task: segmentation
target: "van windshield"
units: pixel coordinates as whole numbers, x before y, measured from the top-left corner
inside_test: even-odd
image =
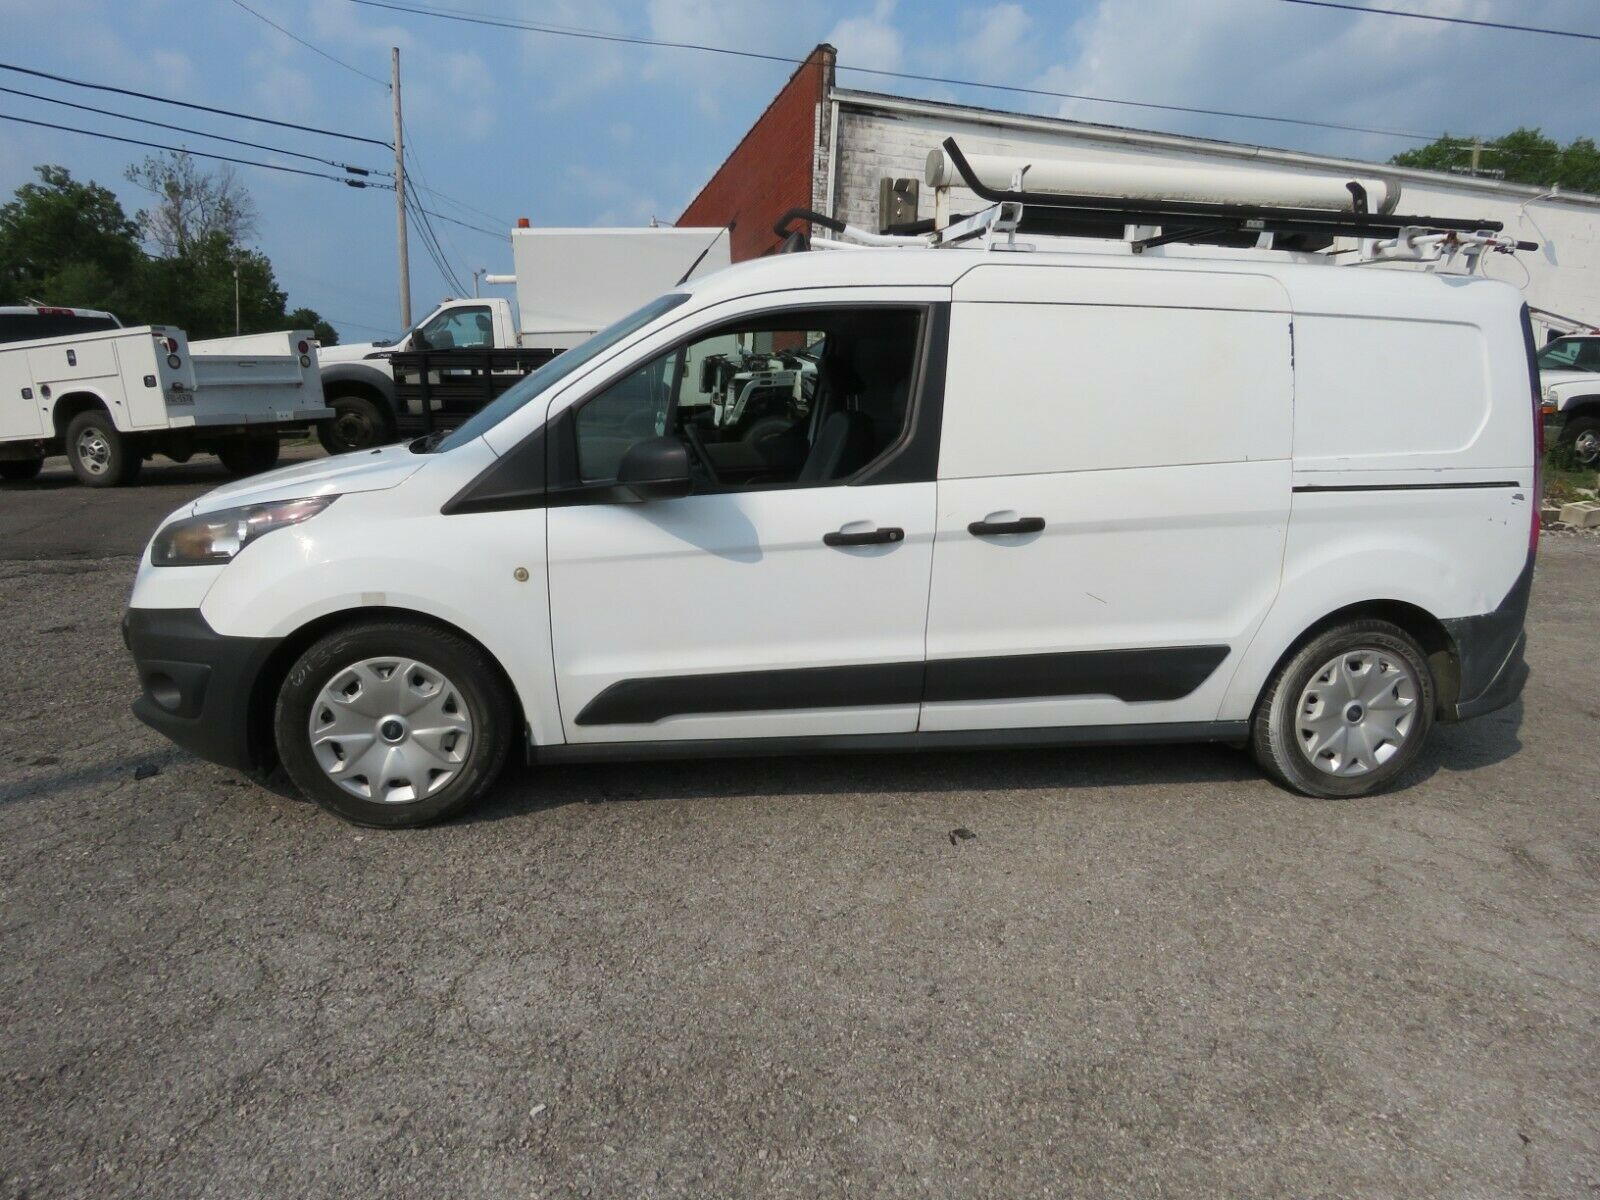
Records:
[[[479,437],[589,361],[660,316],[688,300],[688,293],[669,293],[654,300],[571,349],[565,351],[517,383],[434,446],[421,448],[435,452],[444,452],[465,444]]]

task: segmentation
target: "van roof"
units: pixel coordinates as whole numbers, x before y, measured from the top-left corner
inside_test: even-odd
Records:
[[[975,247],[820,250],[774,255],[739,263],[680,286],[701,305],[762,293],[824,287],[949,287],[978,266],[997,266],[1069,269],[1117,269],[1245,274],[1273,278],[1285,288],[1296,311],[1384,312],[1420,308],[1433,312],[1486,302],[1522,304],[1522,296],[1511,285],[1491,278],[1378,265],[1342,266],[1315,255],[1199,247],[1165,247],[1135,255],[1124,244],[1085,239],[1055,239],[1057,245],[1016,252],[984,251]]]

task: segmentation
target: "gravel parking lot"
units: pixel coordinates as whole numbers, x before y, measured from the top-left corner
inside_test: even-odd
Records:
[[[174,750],[129,714],[135,679],[116,630],[139,548],[160,515],[225,477],[209,460],[149,470],[146,487],[102,493],[69,485],[53,466],[36,486],[0,485],[0,607],[9,701],[0,743],[0,1184],[7,1196],[1234,1196],[1491,1197],[1600,1195],[1600,683],[1594,670],[1600,538],[1552,536],[1541,553],[1531,626],[1532,683],[1522,705],[1439,732],[1411,788],[1369,801],[1315,803],[1274,790],[1233,750],[1188,748],[586,766],[511,773],[486,809],[440,829],[388,834],[358,830]]]

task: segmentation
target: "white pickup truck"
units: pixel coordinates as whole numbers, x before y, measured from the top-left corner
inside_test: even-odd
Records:
[[[1546,440],[1548,445],[1570,445],[1574,460],[1591,470],[1600,467],[1600,333],[1565,335],[1548,343],[1538,353],[1537,360],[1540,376],[1542,411],[1544,415]]]
[[[323,404],[316,345],[311,331],[291,331],[189,343],[182,329],[160,326],[123,327],[111,313],[48,307],[0,307],[0,480],[27,480],[37,475],[46,456],[65,453],[78,479],[89,486],[121,486],[135,481],[145,459],[160,454],[182,463],[198,452],[214,453],[237,476],[272,468],[278,458],[280,434],[331,418],[333,412]]]
[[[322,387],[336,418],[319,427],[319,438],[330,453],[350,452],[396,440],[397,402],[391,356],[398,352],[458,350],[564,350],[572,347],[683,280],[696,278],[730,265],[729,232],[724,228],[630,227],[608,228],[533,228],[521,222],[511,233],[515,274],[486,276],[491,284],[515,284],[518,305],[498,296],[447,300],[395,339],[322,348]]]

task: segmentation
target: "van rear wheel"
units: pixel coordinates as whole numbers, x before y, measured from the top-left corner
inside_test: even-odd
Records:
[[[1316,798],[1345,798],[1367,795],[1387,788],[1415,762],[1434,720],[1436,688],[1423,651],[1405,631],[1387,621],[1364,619],[1338,625],[1313,639],[1276,671],[1259,701],[1252,728],[1252,751],[1262,770],[1282,786]]]
[[[309,647],[290,670],[280,690],[275,709],[274,736],[280,760],[295,787],[323,807],[354,824],[388,828],[423,826],[459,811],[485,794],[502,768],[512,739],[514,703],[496,665],[480,647],[460,636],[416,621],[373,620],[328,634]]]

